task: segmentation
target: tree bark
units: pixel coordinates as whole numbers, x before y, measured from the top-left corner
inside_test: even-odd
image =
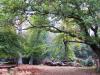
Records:
[[[31,56],[29,62],[30,65],[34,64],[33,63],[33,56]]]
[[[94,44],[90,45],[90,46],[97,56],[97,58],[95,59],[97,71],[100,72],[100,47],[95,44]]]
[[[21,64],[23,64],[22,57],[22,55],[19,51],[18,54],[19,57],[18,58],[18,62],[19,66]]]
[[[96,68],[97,72],[100,72],[100,59],[95,59],[96,64]]]
[[[63,40],[64,46],[64,61],[68,61],[67,56],[67,49],[68,49],[67,45],[67,41]]]

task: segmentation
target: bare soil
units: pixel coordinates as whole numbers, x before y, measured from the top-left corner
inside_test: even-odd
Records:
[[[0,69],[0,75],[100,75],[100,73],[96,73],[96,72],[93,67],[77,67],[63,66],[51,66],[37,65],[21,65],[15,68],[9,70],[11,71],[9,71],[6,69]]]

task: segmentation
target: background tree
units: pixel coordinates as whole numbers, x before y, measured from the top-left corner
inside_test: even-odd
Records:
[[[55,51],[56,51],[57,55],[55,56],[57,56],[61,59],[60,60],[64,61],[62,60],[66,61],[70,61],[74,60],[75,56],[74,52],[70,47],[70,43],[69,42],[65,43],[66,40],[71,40],[71,38],[62,33],[63,34],[57,34],[53,40],[54,41],[53,46],[54,46],[52,50]],[[55,53],[54,51],[53,53]]]
[[[26,36],[24,38],[26,41],[26,43],[24,47],[25,48],[25,52],[24,50],[26,56],[30,57],[29,64],[39,64],[43,56],[43,52],[44,52],[46,48],[46,44],[47,32],[44,30],[39,29],[35,28],[37,29],[31,29],[26,32]],[[48,22],[45,18],[45,16],[38,15],[34,15],[29,19],[31,19],[31,23],[34,25],[40,26],[42,24],[47,24]]]
[[[14,58],[12,57],[17,58],[18,58],[18,56],[17,52],[21,52],[23,49],[23,47],[21,45],[19,40],[20,40],[18,36],[16,34],[14,30],[15,29],[11,29],[14,27],[9,26],[11,27],[7,26],[4,26],[6,27],[0,27],[0,47],[1,59],[2,57],[7,58]],[[17,63],[17,62],[16,61],[16,63]]]
[[[25,48],[24,46],[25,50],[25,55],[29,57],[30,57],[29,64],[39,64],[42,59],[42,55],[45,50],[46,44],[46,42],[45,38],[46,40],[46,35],[45,31],[43,31],[36,29],[32,29],[34,30],[29,30],[30,34],[26,39],[27,40],[26,43]]]

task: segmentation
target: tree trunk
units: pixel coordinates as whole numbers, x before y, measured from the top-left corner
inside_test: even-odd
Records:
[[[33,63],[33,56],[31,56],[29,62],[30,65],[34,64]]]
[[[66,41],[62,41],[64,42],[64,61],[67,61],[67,48],[68,50],[67,46],[67,42]]]
[[[97,56],[97,58],[95,59],[97,71],[100,72],[100,47],[95,44],[94,44],[90,45],[90,46]]]
[[[18,53],[19,57],[18,60],[18,64],[23,64],[22,57],[22,55],[19,51]]]
[[[96,64],[96,68],[97,72],[100,72],[100,59],[97,59],[95,60]]]

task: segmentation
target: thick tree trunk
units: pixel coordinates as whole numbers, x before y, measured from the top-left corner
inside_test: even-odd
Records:
[[[19,57],[18,60],[18,64],[23,64],[22,57],[22,55],[19,51],[18,53]]]
[[[96,59],[95,62],[96,62],[96,66],[97,72],[100,72],[100,59]]]
[[[95,44],[94,44],[90,45],[90,46],[97,56],[97,58],[95,59],[97,70],[99,73],[100,71],[100,47]]]
[[[31,56],[29,62],[30,65],[34,64],[33,63],[33,56]]]

